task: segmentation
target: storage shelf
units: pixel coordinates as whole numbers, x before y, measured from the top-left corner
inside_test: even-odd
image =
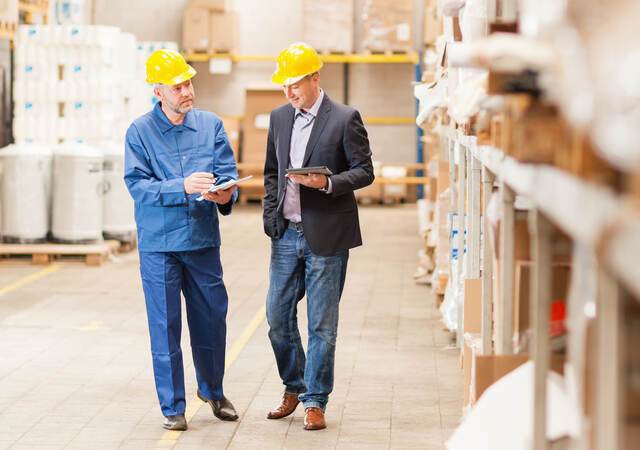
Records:
[[[521,163],[504,154],[501,150],[488,146],[471,146],[472,155],[484,166],[517,193],[527,199],[561,229],[575,240],[594,249],[598,249],[607,268],[630,290],[637,296],[640,296],[640,265],[630,263],[640,252],[640,216],[631,205],[608,187],[591,184],[559,169],[551,166]]]
[[[371,116],[369,117],[363,117],[363,121],[365,124],[378,125],[415,125],[415,119],[412,117],[377,117]],[[244,120],[244,116],[225,116],[226,118],[240,121]]]
[[[404,53],[400,54],[330,54],[320,55],[320,59],[324,62],[329,63],[402,63],[417,64],[419,60],[417,53]],[[234,62],[247,61],[277,61],[277,55],[244,55],[225,53],[204,54],[196,53],[190,53],[185,55],[186,60],[192,62],[206,62],[212,59],[230,59]]]

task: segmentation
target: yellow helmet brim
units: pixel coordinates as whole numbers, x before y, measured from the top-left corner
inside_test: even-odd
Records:
[[[146,82],[152,84],[158,83],[168,85],[176,85],[188,80],[194,77],[198,73],[191,65],[187,65],[187,70],[175,77],[171,79],[167,80],[151,80],[148,76]]]
[[[279,73],[275,72],[272,77],[272,82],[276,84],[283,85],[283,86],[293,84],[299,81],[305,77],[310,74],[301,75],[296,77],[286,77]]]
[[[282,74],[280,70],[277,70],[273,73],[271,81],[276,84],[283,85],[288,85],[293,84],[299,81],[305,77],[309,75],[319,71],[323,66],[323,64],[320,60],[319,64],[311,68],[309,72],[301,75],[295,76],[290,76],[288,77]]]

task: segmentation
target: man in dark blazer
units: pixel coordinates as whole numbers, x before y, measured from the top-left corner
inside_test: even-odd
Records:
[[[271,81],[282,85],[289,103],[271,111],[264,175],[266,194],[263,204],[264,231],[272,240],[270,283],[266,304],[269,335],[285,390],[281,403],[267,414],[270,419],[286,418],[301,401],[305,409],[304,428],[310,430],[325,428],[324,410],[333,387],[334,363],[339,303],[345,280],[349,250],[362,244],[357,207],[354,191],[372,183],[374,179],[368,136],[359,113],[353,108],[332,101],[320,88],[318,71],[323,65],[315,50],[306,44],[298,43],[290,46],[279,55],[277,69]],[[307,294],[308,336],[307,356],[303,349],[297,323],[297,304]],[[325,166],[331,171],[330,177],[320,173],[287,174],[286,169]]]

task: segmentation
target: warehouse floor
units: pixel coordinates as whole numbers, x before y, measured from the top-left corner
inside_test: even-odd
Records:
[[[443,331],[430,289],[415,285],[412,278],[420,245],[415,207],[360,208],[365,245],[352,252],[342,304],[337,349],[335,388],[327,408],[328,429],[311,432],[302,430],[303,411],[300,406],[292,416],[278,421],[266,420],[266,411],[277,403],[283,390],[268,341],[263,307],[267,286],[269,245],[264,235],[257,205],[237,209],[222,221],[224,278],[230,295],[225,393],[233,401],[241,417],[237,423],[224,423],[213,417],[210,409],[194,398],[195,382],[185,322],[183,337],[189,425],[187,432],[166,432],[160,427],[162,419],[154,389],[145,312],[135,252],[122,255],[100,267],[89,267],[79,262],[59,262],[40,278],[22,281],[28,276],[41,273],[44,268],[13,260],[0,260],[0,448],[24,449],[45,448],[215,448],[407,448],[441,449],[460,419],[462,407],[462,380],[457,351],[449,347],[449,334]]]

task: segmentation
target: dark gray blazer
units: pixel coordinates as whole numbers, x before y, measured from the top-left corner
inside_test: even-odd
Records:
[[[327,193],[300,185],[301,216],[306,240],[313,253],[322,256],[329,256],[362,244],[357,205],[353,191],[371,184],[374,178],[369,141],[359,112],[353,108],[331,101],[325,93],[311,132],[301,167],[326,166],[334,173],[331,177],[332,194]],[[285,171],[289,163],[290,144],[295,110],[292,105],[286,104],[271,111],[264,172],[264,181],[266,192],[263,203],[263,219],[265,233],[271,238],[280,239],[286,228],[286,222],[282,214],[286,183]]]

